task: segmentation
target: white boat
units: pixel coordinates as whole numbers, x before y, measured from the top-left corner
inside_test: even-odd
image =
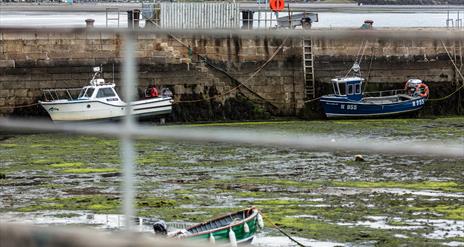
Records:
[[[81,90],[76,99],[71,96],[70,89],[54,89],[44,90],[44,95],[48,95],[45,101],[39,101],[39,103],[48,113],[53,121],[80,121],[99,120],[119,118],[125,115],[127,104],[121,100],[116,91],[114,83],[106,83],[103,78],[98,78],[101,74],[101,68],[97,67],[93,69],[95,73],[88,86],[84,86]],[[130,105],[132,109],[131,114],[138,117],[143,116],[152,116],[172,113],[172,94],[169,90],[165,90],[159,97],[149,98],[132,102]],[[66,99],[60,99],[58,92],[64,93],[69,97]],[[46,100],[50,98],[53,100]]]

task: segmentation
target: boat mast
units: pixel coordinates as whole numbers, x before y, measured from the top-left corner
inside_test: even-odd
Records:
[[[352,67],[351,69],[354,73],[354,76],[359,77],[363,76],[361,75],[361,71],[360,64],[357,62],[355,62]]]

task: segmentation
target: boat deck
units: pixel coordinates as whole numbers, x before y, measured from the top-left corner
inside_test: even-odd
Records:
[[[403,101],[405,101],[413,99],[413,97],[405,94],[400,94],[396,95],[380,97],[366,97],[362,99],[362,102],[366,103],[383,104],[395,103]]]

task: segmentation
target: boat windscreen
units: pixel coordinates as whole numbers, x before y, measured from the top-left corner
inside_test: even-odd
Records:
[[[94,88],[88,88],[86,92],[85,93],[84,97],[86,97],[90,98],[92,95],[94,91]]]
[[[115,95],[115,94],[112,88],[100,88],[98,92],[96,97],[99,98],[110,97],[114,97]]]
[[[84,96],[86,89],[87,88],[82,88],[79,94],[78,98],[80,98]]]
[[[333,89],[335,95],[339,95],[338,86],[337,88],[337,83],[332,83]]]
[[[338,83],[339,93],[341,95],[346,95],[346,83]]]

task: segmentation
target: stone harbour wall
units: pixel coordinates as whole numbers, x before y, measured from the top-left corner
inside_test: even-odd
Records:
[[[174,93],[176,102],[172,116],[174,121],[193,121],[266,118],[271,115],[284,116],[302,116],[305,112],[301,40],[258,37],[250,39],[231,36],[227,38],[218,38],[202,36],[176,38],[151,34],[139,34],[137,38],[138,82],[139,95],[149,85],[155,82],[158,87],[169,87]],[[74,88],[86,85],[92,75],[92,67],[102,65],[105,79],[120,85],[121,52],[123,41],[118,34],[90,33],[0,33],[0,115],[47,115],[39,106],[21,107],[33,104],[43,98],[42,89],[51,88]],[[315,70],[318,96],[329,92],[328,81],[335,76],[344,75],[356,59],[361,50],[364,54],[361,63],[364,77],[368,80],[368,89],[389,89],[401,87],[408,78],[421,78],[429,83],[433,97],[442,96],[456,88],[457,76],[441,43],[432,41],[389,41],[381,40],[371,41],[362,49],[361,41],[333,40],[314,40]],[[455,114],[462,98],[459,92],[445,102],[431,106],[430,112],[438,114],[447,113]],[[451,48],[460,62],[459,50],[464,42],[448,42],[447,46]],[[308,110],[320,111],[317,107]]]

